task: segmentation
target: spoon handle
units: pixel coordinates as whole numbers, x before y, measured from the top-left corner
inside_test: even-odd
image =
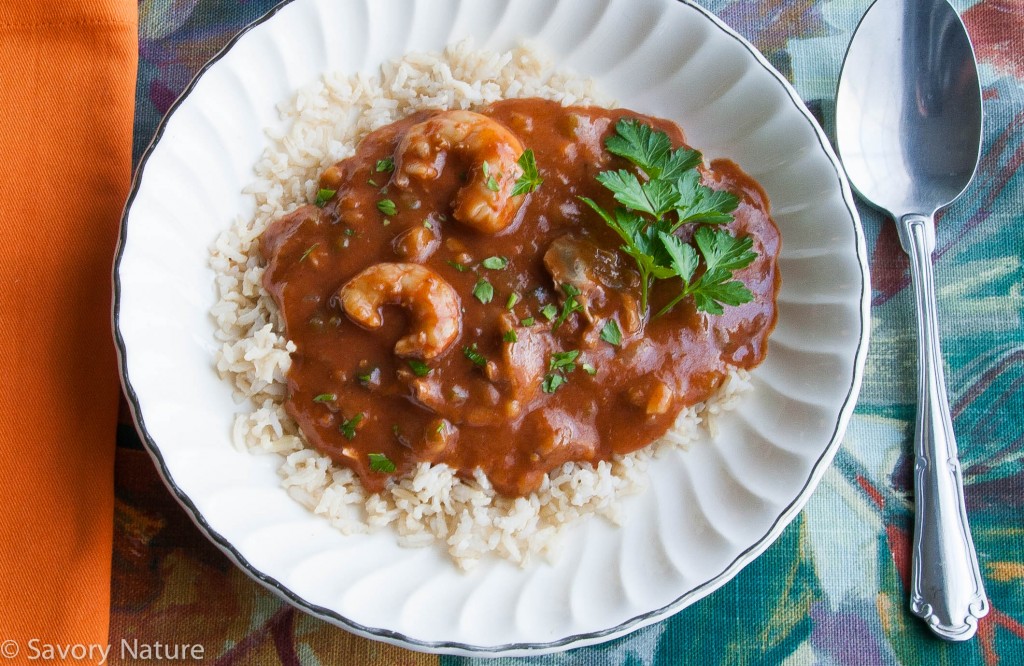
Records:
[[[901,242],[910,259],[918,325],[918,386],[915,437],[915,518],[911,594],[911,611],[926,621],[935,633],[948,640],[967,640],[975,634],[979,618],[987,614],[989,609],[967,520],[960,465],[951,421],[942,365],[931,256],[935,246],[934,218],[913,214],[904,216],[897,222]]]

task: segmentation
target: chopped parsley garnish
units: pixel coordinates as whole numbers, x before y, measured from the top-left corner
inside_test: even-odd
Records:
[[[655,280],[680,278],[684,284],[680,295],[659,312],[658,316],[667,312],[685,297],[693,296],[697,310],[713,314],[722,314],[722,305],[738,305],[754,297],[740,282],[731,280],[733,272],[750,264],[757,255],[749,250],[753,243],[749,238],[737,239],[724,229],[712,230],[702,226],[694,235],[698,249],[681,241],[674,233],[684,224],[718,225],[731,222],[739,200],[731,192],[714,190],[701,184],[698,168],[702,159],[699,152],[686,148],[672,149],[668,135],[634,119],[621,119],[616,125],[616,134],[606,139],[605,146],[609,152],[626,159],[641,169],[646,177],[642,182],[634,172],[623,170],[601,172],[596,178],[614,197],[620,205],[612,212],[606,211],[589,198],[581,197],[623,240],[622,250],[634,260],[641,275],[641,310],[647,312],[649,290]],[[710,277],[693,279],[702,257]],[[720,255],[728,255],[726,260],[720,260]]]
[[[432,368],[427,364],[421,361],[414,359],[410,359],[408,363],[413,373],[418,377],[424,377],[428,375],[432,372]]]
[[[343,233],[347,236],[351,237],[355,235],[355,230],[351,228],[346,228]]]
[[[480,264],[485,268],[493,270],[501,270],[507,267],[508,263],[508,259],[506,257],[496,256],[492,256],[485,259]]]
[[[433,227],[432,223],[428,220],[424,220],[422,224],[423,227],[429,230],[433,228]]]
[[[553,393],[563,384],[567,382],[567,380],[561,373],[548,373],[544,378],[542,384],[542,389],[544,393]]]
[[[575,368],[575,362],[580,353],[577,349],[564,352],[554,352],[549,360],[549,371],[545,376],[542,382],[542,390],[546,393],[553,393],[563,384],[568,382],[566,374],[572,372]]]
[[[450,266],[455,269],[459,272],[466,272],[468,269],[468,267],[460,263],[453,260],[449,260],[445,262]]]
[[[397,470],[395,463],[388,458],[384,453],[369,453],[368,456],[370,468],[372,471],[380,473],[392,473]]]
[[[485,161],[482,166],[483,175],[486,179],[486,185],[488,189],[494,192],[498,192],[500,190],[500,186],[494,176],[490,174],[490,169],[489,164]]]
[[[528,327],[534,325],[536,321],[534,317],[528,317],[521,320],[521,325]]]
[[[319,403],[332,402],[337,400],[337,395],[333,393],[325,393],[317,395],[312,400]]]
[[[506,309],[511,311],[520,299],[519,293],[513,292],[509,296],[506,302]]]
[[[593,376],[597,374],[597,369],[592,364],[588,363],[584,363],[580,366],[586,373]]]
[[[464,347],[463,352],[466,358],[479,367],[483,367],[487,365],[487,360],[483,355],[478,352],[476,343],[474,343],[470,346]]]
[[[511,195],[515,196],[529,193],[534,191],[543,183],[543,179],[539,177],[534,152],[530,149],[526,149],[517,161],[517,164],[522,168],[523,173],[517,180],[512,191]]]
[[[549,361],[549,370],[553,371],[558,370],[570,371],[574,368],[576,360],[580,353],[577,349],[564,352],[554,352]]]
[[[515,330],[510,329],[503,334],[503,341],[510,343],[514,343],[518,342],[518,337]]]
[[[393,157],[388,156],[377,161],[376,163],[375,170],[378,172],[393,172],[395,167]]]
[[[316,196],[315,205],[320,208],[323,208],[330,199],[336,194],[337,190],[332,189],[320,188]]]
[[[301,256],[299,261],[301,262],[305,261],[310,254],[318,247],[319,247],[319,243],[315,243],[305,250]]]
[[[606,342],[615,346],[619,346],[621,343],[621,331],[617,323],[614,319],[609,319],[603,327],[600,334],[600,338]]]
[[[362,413],[358,413],[353,417],[344,421],[339,428],[340,431],[346,439],[351,440],[356,436],[356,428],[358,425],[366,416]]]
[[[566,283],[561,285],[562,289],[566,296],[561,312],[552,327],[556,329],[563,324],[572,313],[583,311],[583,306],[577,299],[581,292],[573,285]]]
[[[397,207],[394,201],[390,199],[381,199],[376,204],[379,211],[386,216],[393,216],[397,214]]]
[[[490,282],[485,278],[480,278],[474,287],[472,293],[481,303],[486,304],[492,301],[494,294],[494,289]]]
[[[555,305],[551,304],[546,304],[541,310],[541,314],[549,321],[554,320],[558,314],[558,310]]]

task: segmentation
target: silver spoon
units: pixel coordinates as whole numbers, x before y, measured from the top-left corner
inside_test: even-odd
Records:
[[[967,640],[976,633],[978,619],[989,611],[964,507],[962,481],[942,369],[931,258],[935,245],[934,213],[960,196],[974,176],[980,152],[982,120],[981,93],[973,50],[962,21],[946,0],[877,0],[868,10],[854,36],[844,62],[836,102],[837,145],[852,184],[867,202],[890,213],[896,221],[902,246],[909,256],[917,310],[919,367],[915,443],[915,524],[910,608],[940,636],[950,640]]]

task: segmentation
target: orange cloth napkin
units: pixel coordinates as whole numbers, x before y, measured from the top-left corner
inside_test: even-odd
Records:
[[[137,50],[137,0],[16,0],[0,2],[0,152],[5,166],[0,181],[0,319],[5,340],[0,356],[0,641],[17,641],[21,661],[30,658],[29,639],[53,644],[107,644],[113,504],[113,467],[119,386],[111,329],[111,268],[120,214],[129,184]]]

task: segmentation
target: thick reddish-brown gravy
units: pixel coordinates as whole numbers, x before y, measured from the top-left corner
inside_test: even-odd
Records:
[[[280,308],[288,336],[297,346],[289,376],[286,408],[314,447],[356,471],[370,492],[382,489],[391,475],[371,468],[369,454],[384,454],[402,475],[419,462],[445,463],[467,477],[480,467],[500,493],[519,496],[537,488],[546,472],[567,461],[598,461],[641,448],[665,433],[683,407],[705,400],[722,384],[729,366],[751,369],[763,360],[776,317],[778,231],[768,214],[768,200],[761,187],[730,161],[716,160],[703,174],[704,184],[739,195],[740,203],[728,228],[737,236],[751,235],[758,259],[735,275],[754,293],[754,300],[715,316],[698,313],[689,299],[663,317],[636,321],[639,277],[631,260],[618,250],[622,240],[577,197],[588,196],[610,211],[616,203],[595,178],[600,171],[635,168],[605,151],[604,142],[621,116],[635,117],[667,133],[676,147],[684,144],[682,131],[671,122],[622,110],[570,107],[539,100],[508,100],[483,111],[512,130],[526,148],[533,149],[544,184],[526,197],[511,228],[497,235],[481,232],[452,219],[453,197],[474,165],[458,154],[443,155],[439,178],[398,188],[388,182],[394,174],[376,169],[379,160],[392,156],[403,133],[432,114],[420,113],[368,135],[353,157],[324,172],[320,185],[338,192],[323,208],[307,205],[274,222],[261,239],[267,265],[263,283]],[[338,292],[352,277],[378,262],[409,262],[410,235],[418,235],[419,262],[443,278],[457,292],[462,308],[460,337],[440,356],[426,361],[431,374],[419,378],[406,358],[395,356],[395,345],[411,323],[408,309],[384,306],[382,327],[371,331],[351,321],[339,305]],[[574,280],[582,286],[587,313],[572,313],[556,331],[541,310],[549,303],[561,310],[564,295],[558,284]],[[541,389],[553,352],[580,351],[566,382],[550,394]],[[678,280],[658,280],[651,292],[650,312],[656,312],[678,292]],[[622,345],[613,346],[598,336],[609,317],[621,325]],[[473,295],[474,287],[483,276],[493,285],[494,298],[485,305]],[[492,255],[509,259],[504,270],[487,269],[479,263]],[[463,353],[471,345],[488,363],[481,368]],[[397,213],[385,216],[377,206],[385,198],[395,202]],[[506,308],[511,293],[521,297],[511,310]],[[679,235],[688,241],[693,231],[684,226]],[[518,342],[504,341],[511,327]]]

